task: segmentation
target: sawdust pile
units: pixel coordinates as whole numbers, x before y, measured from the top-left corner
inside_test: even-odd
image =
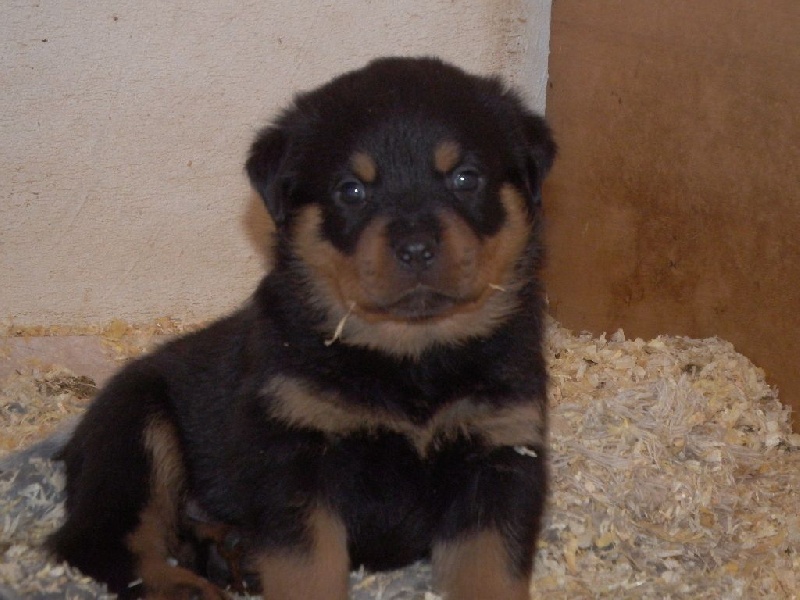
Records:
[[[568,597],[613,596],[647,598],[796,598],[800,581],[800,436],[791,433],[789,411],[765,382],[763,372],[734,351],[733,345],[717,339],[658,338],[651,341],[626,341],[621,330],[608,339],[572,335],[554,325],[548,338],[551,361],[551,431],[553,488],[550,517],[533,589],[543,597],[556,590]]]
[[[552,323],[546,345],[551,365],[551,500],[532,588],[534,598],[794,598],[800,585],[800,436],[790,432],[789,411],[765,382],[762,372],[724,341],[661,337],[653,341],[626,340],[621,332],[607,337],[575,336]],[[70,569],[48,562],[37,546],[62,518],[63,472],[43,456],[55,446],[53,440],[22,457],[13,454],[0,464],[0,598],[96,598],[101,589]],[[71,373],[58,371],[22,373],[0,384],[0,454],[50,430],[64,417],[82,411],[92,383]],[[429,589],[429,567],[421,564],[390,574],[354,574],[354,599],[429,600],[439,598]]]
[[[68,370],[59,367],[43,370],[32,368],[23,373],[5,379],[0,386],[0,455],[15,450],[19,450],[49,435],[62,425],[65,418],[83,413],[97,390],[94,381],[88,377],[76,375]]]

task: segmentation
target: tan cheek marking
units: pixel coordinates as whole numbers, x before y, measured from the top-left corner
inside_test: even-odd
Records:
[[[445,599],[462,600],[483,600],[492,599],[515,600],[529,600],[529,580],[513,577],[507,551],[499,533],[493,530],[486,530],[443,544],[437,544],[433,551],[433,562],[434,576],[440,591]]]
[[[262,583],[263,595],[264,600],[348,600],[349,561],[345,528],[340,520],[324,509],[315,509],[309,520],[309,527],[312,538],[312,546],[309,552],[263,552],[255,557],[254,564]]]
[[[358,303],[363,306],[389,301],[396,295],[399,278],[397,273],[398,265],[389,252],[386,236],[387,219],[380,217],[370,222],[361,233],[353,259],[360,283],[360,289],[363,293],[357,298]]]
[[[466,297],[479,295],[483,290],[483,282],[476,281],[481,254],[481,242],[469,226],[461,217],[454,213],[449,212],[444,214],[441,220],[443,227],[442,248],[444,249],[442,259],[448,266],[447,270],[452,272],[453,284],[459,294]]]
[[[447,256],[459,278],[458,286],[465,295],[477,298],[491,288],[495,291],[502,291],[513,279],[516,262],[525,250],[531,233],[531,226],[528,221],[523,199],[514,187],[507,183],[500,191],[500,199],[505,209],[507,222],[497,234],[482,243],[466,222],[457,215],[451,214],[444,219],[445,227],[444,237]]]
[[[387,304],[395,299],[405,285],[387,246],[385,231],[387,218],[375,218],[362,231],[355,251],[352,256],[345,256],[320,236],[321,212],[319,206],[309,206],[298,216],[295,225],[294,250],[307,270],[313,293],[311,299],[318,306],[327,310],[332,321],[329,325],[331,335],[346,314],[348,329],[357,320],[363,325],[363,319],[370,320],[369,309]],[[343,331],[341,340],[348,341],[347,331]]]
[[[350,164],[354,174],[363,182],[368,183],[374,183],[377,178],[377,166],[373,158],[368,154],[364,152],[357,152],[350,158]]]
[[[461,157],[461,148],[459,144],[451,140],[446,140],[439,143],[434,150],[434,165],[437,171],[443,174],[447,173],[453,169],[458,163]]]
[[[321,238],[320,231],[322,220],[321,210],[319,206],[312,205],[303,210],[296,220],[294,234],[294,251],[310,271],[315,300],[318,305],[341,312],[347,308],[346,299],[341,296],[341,289],[358,290],[358,276],[356,268],[352,261],[341,255],[332,245]]]
[[[389,264],[384,235],[385,219],[375,219],[361,233],[356,251],[352,257],[343,255],[320,235],[322,220],[321,209],[317,206],[309,206],[298,216],[295,228],[294,249],[312,275],[312,284],[315,288],[318,303],[339,313],[348,310],[352,301],[361,306],[370,303],[368,297],[380,297],[392,291],[391,275],[393,266]]]
[[[528,220],[523,196],[512,186],[507,184],[501,188],[500,197],[506,212],[507,224],[494,236],[486,240],[483,251],[484,255],[481,264],[480,279],[488,285],[503,286],[513,278],[516,262],[521,256],[525,249],[531,234],[531,225]]]
[[[137,559],[137,573],[145,587],[149,597],[156,598],[178,597],[192,592],[201,594],[204,599],[223,599],[225,595],[209,582],[188,570],[167,563],[177,546],[177,531],[178,509],[184,487],[185,479],[181,452],[174,427],[163,420],[155,419],[144,430],[144,445],[152,460],[150,499],[139,516],[139,524],[126,540],[129,549]]]

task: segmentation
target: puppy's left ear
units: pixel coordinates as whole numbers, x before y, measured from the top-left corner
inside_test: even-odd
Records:
[[[543,182],[552,165],[557,153],[557,146],[553,138],[549,127],[542,117],[532,114],[528,114],[523,117],[522,126],[522,132],[525,139],[525,160],[526,182],[531,203],[535,207],[540,206],[542,201],[541,192]]]
[[[285,222],[288,213],[292,179],[287,170],[288,141],[285,132],[277,127],[271,127],[261,131],[251,146],[250,154],[246,164],[246,170],[252,186],[259,193],[276,225],[279,229]]]

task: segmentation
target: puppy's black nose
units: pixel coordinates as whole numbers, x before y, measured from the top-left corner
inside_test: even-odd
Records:
[[[430,236],[426,235],[415,235],[406,239],[395,248],[395,257],[404,265],[416,271],[420,272],[429,268],[433,263],[436,257],[437,247],[436,241]]]

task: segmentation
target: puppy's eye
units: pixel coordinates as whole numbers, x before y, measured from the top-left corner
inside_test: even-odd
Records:
[[[462,167],[454,171],[450,176],[449,186],[453,191],[464,192],[471,192],[478,191],[483,185],[484,179],[480,172],[472,167]]]
[[[365,184],[356,179],[346,179],[338,185],[334,192],[334,199],[341,204],[348,206],[358,206],[364,203],[367,197],[367,192]]]

